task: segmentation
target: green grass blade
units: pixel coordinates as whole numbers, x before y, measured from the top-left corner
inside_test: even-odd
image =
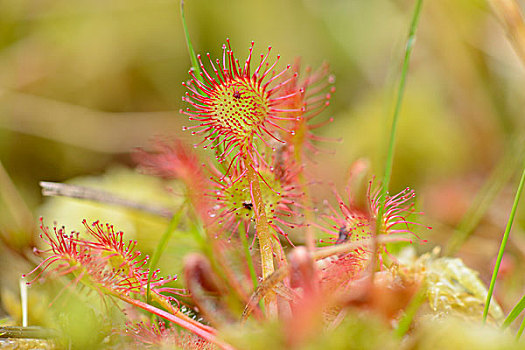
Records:
[[[184,0],[181,0],[181,15],[182,23],[184,31],[188,50],[192,66],[193,70],[194,68],[196,78],[202,81],[201,74],[200,66],[197,59],[197,55],[195,53],[191,40],[187,26],[185,18],[184,4]]]
[[[521,324],[519,329],[516,335],[516,340],[518,341],[520,338],[522,334],[525,329],[525,317],[524,317]]]
[[[182,23],[185,35],[186,42],[190,58],[193,69],[195,73],[195,76],[199,81],[204,82],[204,80],[201,75],[202,72],[191,40],[187,26],[185,17],[184,4],[184,0],[181,0],[181,15]],[[218,140],[214,141],[216,155],[222,154],[224,150],[223,147]],[[216,133],[209,136],[215,139]],[[220,161],[217,165],[223,165]],[[202,91],[200,92],[203,94],[206,92]]]
[[[503,237],[497,259],[492,276],[487,297],[483,314],[483,322],[485,322],[487,317],[491,299],[494,289],[495,283],[501,262],[506,245],[510,232],[517,208],[521,194],[525,181],[525,164],[524,162],[522,175],[516,193],[511,211]]]
[[[149,305],[150,299],[150,285],[151,279],[153,272],[156,267],[158,262],[168,243],[172,235],[175,231],[179,224],[185,206],[183,203],[181,206],[173,216],[167,228],[158,243],[154,253],[149,262],[148,268],[149,268],[147,285],[146,296],[146,301]]]
[[[416,35],[416,31],[422,7],[422,0],[417,0],[416,3],[412,18],[406,45],[405,52],[401,74],[391,128],[384,173],[381,190],[381,203],[378,214],[376,223],[376,233],[380,232],[382,225],[381,225],[383,214],[386,194],[388,191],[392,172],[394,152],[398,121],[404,95],[406,79],[408,73],[410,58],[415,43]]]
[[[426,294],[426,288],[421,287],[414,296],[405,310],[404,314],[399,321],[398,326],[395,330],[395,334],[400,338],[404,336],[409,329],[413,319],[416,314],[418,310],[425,300]]]
[[[503,329],[507,328],[520,314],[525,308],[525,295],[524,295],[517,304],[516,304],[507,317],[504,321],[501,327]]]

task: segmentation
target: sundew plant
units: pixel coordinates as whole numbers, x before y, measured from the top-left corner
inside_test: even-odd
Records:
[[[48,339],[44,345],[49,348],[276,349],[391,349],[523,348],[520,338],[525,323],[513,324],[525,307],[525,296],[514,305],[499,306],[498,275],[513,268],[505,253],[525,180],[523,136],[518,132],[511,150],[499,167],[513,170],[495,172],[442,248],[427,237],[443,225],[428,225],[416,189],[404,185],[400,191],[391,191],[391,178],[394,170],[398,124],[403,122],[404,88],[410,80],[410,64],[416,41],[423,1],[417,0],[410,7],[412,11],[402,57],[395,64],[396,87],[389,118],[381,122],[384,130],[382,168],[376,171],[364,157],[348,163],[342,188],[328,179],[318,178],[312,168],[329,166],[327,160],[342,147],[345,135],[333,139],[322,135],[324,129],[335,121],[330,105],[347,94],[339,86],[329,62],[311,68],[304,59],[278,55],[279,47],[260,47],[256,42],[240,43],[226,38],[212,48],[194,47],[181,5],[182,24],[185,32],[190,63],[179,110],[173,117],[183,120],[185,138],[159,136],[149,147],[130,150],[137,171],[163,183],[165,202],[140,204],[87,185],[41,182],[45,195],[63,196],[130,208],[165,220],[156,229],[158,238],[149,248],[142,245],[140,232],[129,233],[109,220],[83,220],[79,231],[49,221],[44,214],[40,219],[39,238],[34,244],[33,267],[23,277],[30,294],[36,294],[50,310],[35,337]],[[514,199],[496,257],[490,282],[484,280],[455,255],[477,225],[498,189],[508,182]],[[525,64],[525,26],[517,5],[512,1],[491,1],[515,51]],[[191,248],[172,256],[169,247],[191,243]],[[210,48],[219,55],[197,53]],[[522,174],[518,184],[512,172]],[[13,328],[5,328],[8,335],[15,334]],[[26,324],[17,330],[26,335]]]

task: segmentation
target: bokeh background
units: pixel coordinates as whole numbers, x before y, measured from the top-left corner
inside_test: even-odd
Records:
[[[0,231],[3,243],[0,249],[0,276],[4,305],[9,291],[16,294],[19,274],[31,268],[31,248],[38,233],[38,217],[43,215],[48,225],[55,221],[77,229],[82,219],[110,221],[133,238],[139,238],[150,252],[168,221],[107,206],[64,199],[45,199],[40,193],[39,181],[64,181],[111,190],[134,199],[169,205],[178,202],[158,179],[136,175],[130,152],[137,147],[147,147],[155,137],[179,137],[191,143],[198,142],[180,129],[188,120],[178,113],[190,64],[180,17],[179,0],[0,0]],[[444,0],[424,2],[401,115],[391,189],[392,193],[409,186],[418,192],[418,207],[425,211],[424,222],[434,230],[418,230],[430,242],[417,248],[422,252],[438,245],[446,247],[468,209],[473,205],[487,208],[458,254],[488,281],[516,189],[525,132],[525,71],[488,4],[481,0]],[[301,56],[303,65],[317,66],[329,61],[337,84],[330,108],[320,118],[334,117],[334,122],[317,133],[343,141],[321,146],[336,153],[323,154],[310,166],[313,177],[343,189],[352,163],[363,158],[370,164],[370,173],[380,177],[413,4],[406,0],[269,0],[265,1],[227,0],[186,0],[186,20],[196,51],[217,57],[226,38],[230,38],[238,57],[244,58],[251,41],[256,41],[256,51],[264,52],[269,44],[289,64]],[[522,271],[525,254],[525,216],[522,204],[514,227],[497,296],[506,310],[524,293]],[[175,273],[183,253],[193,246],[180,236],[174,245],[186,247],[162,263]],[[316,187],[314,194],[319,198],[330,192]],[[493,185],[476,197],[486,182]]]

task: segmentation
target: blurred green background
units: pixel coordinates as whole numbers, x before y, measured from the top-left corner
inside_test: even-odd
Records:
[[[26,260],[35,234],[38,215],[44,215],[47,223],[79,223],[84,218],[109,220],[136,238],[148,239],[151,250],[167,222],[148,217],[137,220],[148,225],[141,238],[138,226],[126,227],[127,215],[68,200],[43,203],[38,181],[64,181],[75,178],[77,183],[113,189],[135,199],[168,202],[155,194],[166,185],[153,179],[132,177],[127,170],[135,167],[129,153],[136,147],[147,147],[156,136],[178,136],[192,143],[198,142],[180,129],[190,122],[178,113],[190,64],[180,18],[179,1],[166,0],[0,0],[0,164],[0,233],[7,248],[0,251],[1,280],[12,281],[30,265],[15,265],[15,269],[4,269],[8,261]],[[419,231],[430,240],[424,251],[446,243],[481,187],[508,149],[524,150],[516,146],[525,133],[525,71],[486,2],[479,0],[424,1],[401,117],[391,188],[394,193],[409,185],[418,192],[418,205],[425,213],[425,222],[435,228],[429,232]],[[407,33],[414,2],[405,0],[275,0],[259,1],[186,0],[186,19],[196,51],[217,57],[226,38],[230,38],[238,57],[245,58],[251,40],[256,42],[256,52],[264,52],[269,44],[282,61],[292,63],[299,55],[304,65],[316,67],[326,60],[336,77],[336,90],[331,106],[320,119],[333,116],[336,121],[318,132],[323,135],[344,140],[339,144],[322,144],[320,148],[336,150],[334,155],[322,155],[309,171],[314,178],[344,187],[350,164],[363,157],[370,160],[371,173],[380,178]],[[517,182],[513,175],[491,205],[475,234],[459,252],[470,266],[480,270],[486,281],[507,219]],[[519,271],[525,256],[523,204],[513,232],[508,261],[511,271]],[[515,290],[504,307],[521,295],[522,280],[507,281]],[[321,187],[313,192],[319,200],[327,192]],[[503,167],[512,170],[520,168],[510,160]],[[3,282],[3,288],[9,288],[10,282]]]

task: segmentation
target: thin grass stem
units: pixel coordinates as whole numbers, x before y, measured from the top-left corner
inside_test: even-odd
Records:
[[[494,291],[494,288],[497,276],[503,255],[507,242],[518,205],[525,181],[525,161],[524,159],[523,170],[514,201],[504,233],[494,269],[491,280],[484,309],[483,316],[483,322],[485,323],[487,317],[491,299]]]
[[[181,8],[180,6],[182,23],[184,31],[188,50],[192,66],[195,72],[195,77],[201,81],[202,83],[203,79],[201,77],[201,72],[197,57],[193,47],[187,26],[185,18],[184,4],[184,0],[181,0]]]
[[[381,204],[379,208],[376,223],[376,234],[381,233],[382,224],[385,203],[392,172],[394,152],[398,121],[403,99],[411,54],[415,43],[416,35],[416,31],[422,7],[422,0],[417,0],[413,14],[405,50],[405,54],[403,63],[396,102],[390,133],[390,137],[388,147],[384,173],[381,190],[380,199]]]
[[[399,321],[398,326],[395,330],[395,334],[401,339],[408,331],[417,312],[425,300],[426,294],[426,290],[424,287],[420,287],[419,289],[413,297],[406,309],[404,314]]]
[[[525,329],[525,317],[524,317],[521,324],[520,323],[520,327],[518,331],[517,332],[516,336],[516,340],[519,340],[522,334]]]
[[[521,313],[525,308],[525,295],[524,295],[509,313],[507,317],[504,321],[501,327],[502,329],[506,329]]]
[[[183,203],[174,215],[170,221],[168,226],[159,241],[152,257],[149,263],[149,268],[147,286],[146,301],[149,305],[150,299],[150,286],[151,278],[159,260],[167,245],[169,241],[179,224],[183,211],[185,207],[185,203]]]

